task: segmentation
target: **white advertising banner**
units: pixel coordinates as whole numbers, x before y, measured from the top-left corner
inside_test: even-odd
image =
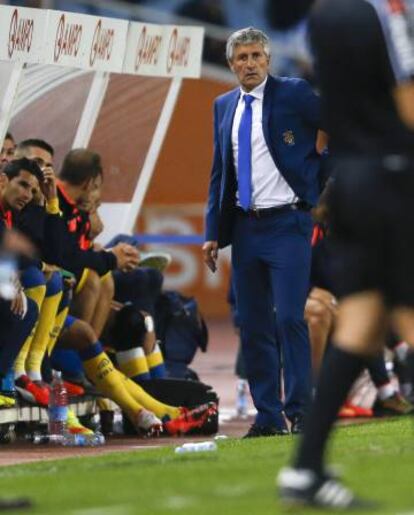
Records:
[[[124,73],[144,75],[159,75],[161,49],[163,42],[163,27],[160,25],[145,23],[131,22],[129,28],[124,64],[123,69]]]
[[[182,26],[164,26],[164,38],[167,43],[165,55],[166,68],[166,72],[168,76],[195,78],[199,78],[201,74],[201,67],[204,33],[204,28],[200,27]]]
[[[165,26],[132,22],[130,24],[123,71],[130,74],[160,76],[169,77],[173,76],[193,78],[201,77],[201,60],[203,45],[204,29],[200,27],[178,26]]]
[[[128,21],[109,18],[101,18],[93,16],[57,11],[48,11],[48,22],[47,35],[43,63],[48,64],[55,64],[86,69],[117,72],[121,72],[125,50],[128,27]]]
[[[132,22],[125,20],[58,11],[6,6],[0,6],[0,60],[34,63],[52,64],[83,69],[163,77],[200,78],[204,31],[203,27],[161,25]]]
[[[0,6],[0,60],[7,61],[14,61],[36,63],[42,60],[43,43],[45,38],[46,31],[47,15],[45,10],[20,7]]]

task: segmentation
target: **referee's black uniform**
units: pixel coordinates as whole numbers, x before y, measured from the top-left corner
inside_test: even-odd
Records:
[[[338,267],[334,274],[339,298],[359,293],[374,292],[390,308],[405,307],[414,308],[414,131],[402,122],[394,96],[396,88],[400,91],[414,79],[414,0],[321,0],[316,3],[310,21],[310,32],[329,143],[334,179],[330,200],[330,210],[333,236],[338,245],[335,263]],[[323,460],[325,448],[331,428],[351,386],[365,365],[361,347],[361,355],[349,352],[347,346],[333,346],[325,361],[321,372],[315,400],[305,426],[305,430],[293,467],[282,469],[278,478],[279,491],[284,502],[315,505],[330,509],[361,507],[365,504],[326,471]]]
[[[311,19],[311,37],[322,96],[322,105],[329,137],[329,146],[336,178],[330,205],[334,233],[341,245],[341,269],[334,275],[339,279],[338,288],[339,296],[370,290],[381,290],[388,306],[405,305],[414,306],[414,211],[413,207],[414,189],[414,133],[401,121],[393,96],[395,84],[414,78],[414,40],[403,32],[405,24],[409,36],[409,16],[402,10],[411,3],[397,0],[324,0]]]

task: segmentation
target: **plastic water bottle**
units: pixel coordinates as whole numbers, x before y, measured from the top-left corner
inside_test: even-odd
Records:
[[[184,444],[176,448],[175,451],[176,454],[194,453],[201,452],[212,452],[217,451],[217,444],[212,441],[204,441],[206,442],[188,443]]]
[[[237,386],[237,394],[236,405],[237,415],[242,418],[247,418],[248,414],[249,393],[249,389],[247,380],[239,379]]]
[[[68,394],[63,382],[61,372],[59,371],[53,371],[53,378],[49,400],[48,413],[49,420],[48,427],[49,435],[65,435],[67,428],[68,404]]]
[[[26,435],[26,439],[30,441],[35,445],[48,444],[63,445],[63,441],[66,435],[49,434],[45,434],[36,432],[31,435]]]
[[[86,447],[105,445],[105,437],[100,433],[98,432],[93,434],[76,434],[66,433],[61,435],[36,433],[32,434],[28,438],[31,442],[37,445],[45,444],[60,445],[70,447]]]
[[[14,377],[14,370],[10,369],[2,379],[1,382],[1,390],[3,394],[13,398],[17,398],[16,391]]]
[[[95,447],[96,446],[100,446],[105,444],[105,438],[102,433],[97,432],[92,434],[74,434],[68,433],[64,436],[62,444],[63,446],[72,447],[78,446],[82,447],[91,446]]]

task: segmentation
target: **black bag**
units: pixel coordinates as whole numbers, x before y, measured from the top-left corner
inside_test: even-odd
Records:
[[[155,307],[155,328],[157,337],[160,341],[166,367],[170,377],[196,379],[197,376],[189,367],[199,347],[202,352],[206,352],[208,343],[208,330],[204,320],[199,311],[198,304],[194,297],[187,297],[175,291],[165,291],[160,295]]]
[[[209,402],[219,403],[219,399],[216,392],[210,386],[198,381],[178,379],[170,379],[151,379],[140,383],[144,390],[159,401],[169,405],[186,407],[190,409]],[[210,435],[217,433],[219,428],[218,412],[214,417],[210,417],[209,421],[200,428],[192,430],[189,434]],[[125,415],[123,418],[123,426],[125,434],[135,434],[136,432]]]

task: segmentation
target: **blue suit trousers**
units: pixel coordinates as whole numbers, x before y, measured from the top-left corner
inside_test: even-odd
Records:
[[[311,244],[312,220],[309,212],[294,210],[278,212],[262,218],[256,218],[240,212],[236,216],[232,245],[232,262],[237,309],[239,313],[242,350],[251,392],[257,412],[256,424],[264,426],[270,425],[282,428],[286,426],[282,410],[289,419],[303,413],[310,398],[311,386],[311,356],[307,328],[304,318],[304,308],[308,292],[311,260]],[[281,399],[281,379],[282,361],[284,378],[284,403]]]

